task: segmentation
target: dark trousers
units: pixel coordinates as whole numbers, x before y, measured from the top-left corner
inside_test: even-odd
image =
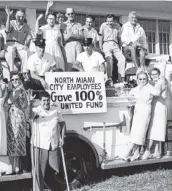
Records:
[[[32,163],[33,181],[33,191],[43,191],[44,189],[44,182],[45,174],[47,166],[48,163],[55,171],[59,173],[60,163],[60,149],[58,148],[52,151],[53,150],[47,150],[40,148],[32,147]]]
[[[131,46],[127,46],[123,48],[124,52],[124,55],[128,55],[126,54],[130,53],[132,61],[133,61],[136,67],[143,66],[145,66],[145,50],[143,48]],[[140,58],[138,62],[138,57]]]

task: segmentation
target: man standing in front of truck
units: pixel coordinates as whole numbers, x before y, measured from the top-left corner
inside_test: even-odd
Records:
[[[60,151],[59,147],[63,146],[66,129],[65,121],[64,120],[61,113],[59,112],[57,108],[50,108],[50,96],[48,92],[44,91],[40,93],[41,104],[38,106],[34,108],[32,108],[32,102],[30,102],[30,113],[32,120],[33,118],[32,131],[32,136],[31,140],[32,150],[32,161],[33,183],[33,190],[36,191],[43,191],[44,189],[44,181],[47,164],[48,164],[48,162],[52,169],[59,173],[60,161]]]

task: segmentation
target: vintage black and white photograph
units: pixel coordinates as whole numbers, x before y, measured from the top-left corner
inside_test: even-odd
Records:
[[[42,1],[32,0],[22,1],[0,1],[0,191],[172,191],[172,185],[172,4],[172,0],[152,1],[98,1],[80,0],[72,1],[46,0]]]

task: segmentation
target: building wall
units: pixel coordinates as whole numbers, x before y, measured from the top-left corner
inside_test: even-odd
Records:
[[[65,3],[61,2],[55,2],[54,6],[52,7],[52,11],[56,11],[56,12],[60,11],[64,12],[67,7],[73,7],[77,13],[87,14],[98,15],[104,15],[104,16],[109,13],[112,13],[119,17],[119,21],[124,24],[128,19],[128,13],[132,10],[125,8],[127,9],[116,7],[115,8],[107,7],[96,6],[80,5],[78,1],[78,3],[72,4],[72,2]],[[7,4],[11,9],[14,8],[24,8],[27,16],[28,23],[34,31],[34,27],[36,20],[36,12],[39,10],[44,10],[45,12],[47,2],[46,1],[42,2],[38,1],[37,2],[25,1],[12,1],[10,2],[0,1],[0,8],[4,8]],[[169,48],[169,52],[171,56],[172,54],[172,40],[171,36],[172,32],[172,13],[159,12],[155,11],[139,10],[135,10],[140,18],[149,19],[155,19],[156,25],[156,34],[155,51],[158,55],[160,52],[160,44],[158,34],[159,36],[159,24],[158,20],[166,20],[170,22],[170,31]],[[145,3],[143,0],[143,4]],[[100,3],[102,2],[97,2]]]

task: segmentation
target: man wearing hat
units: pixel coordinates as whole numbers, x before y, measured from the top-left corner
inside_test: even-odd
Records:
[[[100,53],[93,50],[93,39],[91,38],[86,38],[83,40],[83,44],[84,52],[80,53],[77,58],[76,61],[76,63],[74,67],[80,69],[80,71],[91,72],[95,71],[96,72],[105,72],[105,61],[103,57]]]
[[[45,52],[45,39],[42,38],[41,34],[37,34],[36,38],[32,40],[35,43],[36,51],[33,55],[30,56],[27,62],[27,68],[30,72],[31,78],[32,78],[33,86],[30,88],[33,89],[34,87],[34,90],[43,90],[47,88],[47,84],[45,81],[45,72],[53,72],[56,68],[56,64],[54,59],[50,54],[46,53]]]

